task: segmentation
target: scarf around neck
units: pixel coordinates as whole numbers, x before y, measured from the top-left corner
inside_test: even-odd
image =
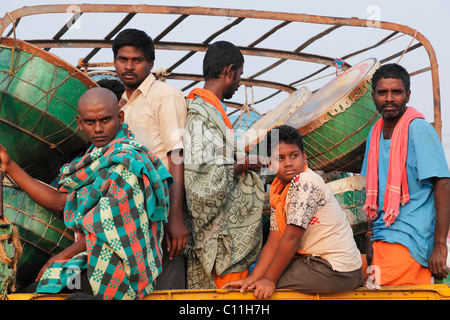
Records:
[[[285,208],[286,202],[286,198],[290,188],[290,184],[284,186],[277,176],[273,181],[270,188],[270,203],[271,207],[275,210],[275,216],[277,224],[280,237],[283,235],[287,226],[286,221],[287,220],[286,215]]]
[[[298,182],[300,179],[300,174],[299,174],[292,179],[291,183],[284,186],[280,179],[279,180],[277,176],[273,181],[270,188],[270,203],[271,207],[275,210],[275,217],[278,229],[279,237],[281,239],[287,227],[287,217],[285,208],[286,206],[286,200],[291,186],[294,182]],[[308,254],[307,252],[297,249],[297,254]],[[305,171],[307,170],[307,166],[305,166]]]
[[[220,100],[211,91],[204,89],[200,88],[196,88],[191,91],[187,97],[187,99],[194,99],[196,95],[197,96],[201,98],[206,102],[214,106],[221,115],[224,121],[226,126],[231,130],[233,129],[231,122],[228,117],[228,116],[225,111]]]
[[[390,143],[389,164],[383,210],[385,214],[383,219],[386,226],[390,226],[395,220],[399,213],[400,204],[403,205],[410,201],[408,183],[407,183],[406,160],[407,156],[409,127],[411,121],[417,118],[425,118],[422,114],[412,107],[407,107],[405,112],[396,125],[393,132]],[[367,163],[366,186],[366,201],[364,207],[368,220],[371,221],[376,220],[378,207],[377,203],[378,197],[378,182],[379,142],[384,124],[384,119],[380,118],[375,124],[372,131]]]

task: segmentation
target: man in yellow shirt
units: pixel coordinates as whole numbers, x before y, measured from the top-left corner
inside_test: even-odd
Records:
[[[118,75],[125,87],[125,91],[119,103],[125,115],[125,120],[128,124],[137,141],[143,144],[159,157],[174,178],[174,182],[170,189],[169,199],[170,203],[168,223],[165,227],[165,235],[163,265],[163,271],[157,281],[156,289],[183,289],[185,285],[185,278],[184,257],[181,253],[187,242],[188,233],[183,221],[183,210],[185,201],[183,151],[182,136],[186,119],[186,104],[182,92],[176,88],[156,79],[151,70],[154,64],[155,55],[153,41],[144,31],[133,29],[126,29],[119,33],[113,42],[114,64]]]

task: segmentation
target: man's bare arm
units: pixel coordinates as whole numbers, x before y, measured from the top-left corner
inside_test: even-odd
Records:
[[[443,178],[439,179],[435,179],[434,184],[435,188],[434,192],[435,196],[436,216],[436,221],[434,241],[433,250],[429,260],[429,264],[430,272],[435,276],[439,278],[445,278],[448,274],[448,270],[446,267],[446,263],[448,251],[446,243],[450,224],[450,178]]]
[[[0,169],[10,177],[19,187],[23,191],[36,203],[58,214],[62,213],[66,204],[67,193],[63,193],[59,192],[54,188],[32,177],[27,173],[15,162],[11,159],[5,147],[0,144]]]

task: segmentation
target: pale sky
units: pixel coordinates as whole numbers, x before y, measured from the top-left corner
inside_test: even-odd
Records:
[[[288,12],[338,17],[357,17],[363,19],[375,19],[405,25],[418,30],[431,42],[437,57],[439,69],[441,101],[442,133],[442,138],[447,160],[450,167],[450,109],[447,105],[450,101],[450,40],[447,34],[447,16],[450,11],[450,1],[446,0],[369,0],[343,0],[339,1],[331,0],[298,1],[294,0],[186,0],[142,1],[136,0],[132,1],[90,0],[83,1],[63,0],[56,1],[46,0],[27,1],[21,0],[7,1],[3,0],[0,9],[0,17],[21,7],[42,4],[72,4],[89,3],[104,4],[109,3],[190,6],[243,9]],[[412,78],[410,105],[424,113],[428,121],[433,122],[433,107],[431,79],[430,71]],[[32,35],[27,34],[18,25],[18,39],[39,38],[39,33],[49,32],[53,35],[59,30],[60,24],[55,27],[53,19],[48,19],[48,26],[40,25],[32,30]],[[410,72],[429,66],[429,61],[422,47],[422,53],[406,55],[403,62],[412,68]],[[331,48],[320,48],[319,45],[310,48],[311,52],[325,50],[329,52],[336,53],[335,58],[342,52],[351,52],[355,50],[347,51],[338,44]],[[190,42],[203,29],[207,29],[207,25],[202,25],[200,29],[180,30],[186,34],[186,42]],[[293,48],[302,43],[298,34],[292,34],[287,36],[286,42],[293,41]],[[243,41],[237,45],[246,45],[246,34],[241,34],[230,39],[220,39],[234,42]],[[167,65],[159,65],[158,62],[164,63],[157,55],[154,69],[167,68]],[[412,38],[406,35],[400,44],[406,47]],[[365,39],[347,39],[358,48],[358,44]],[[248,30],[249,38],[253,40],[258,36],[252,35],[256,30]],[[68,62],[76,65],[78,57],[71,60],[67,57]],[[245,90],[242,85],[238,93],[242,97]],[[281,79],[291,74],[276,74]],[[385,57],[394,52],[387,51],[381,58]],[[84,32],[95,33],[96,30],[89,29]],[[103,33],[92,37],[105,37]],[[112,52],[110,57],[103,58],[112,61]],[[303,73],[299,73],[297,79],[301,77]],[[352,61],[353,65],[360,61]],[[243,78],[246,76],[245,66]],[[281,102],[286,96],[280,97]],[[198,69],[202,67],[199,61]],[[99,22],[99,29],[103,23]],[[288,72],[295,73],[295,69]],[[270,106],[271,110],[277,106]]]

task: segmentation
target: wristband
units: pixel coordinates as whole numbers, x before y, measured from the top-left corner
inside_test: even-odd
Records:
[[[244,159],[245,163],[243,165],[243,170],[241,174],[242,178],[243,177],[245,172],[248,170],[249,166],[249,162],[246,156]]]

